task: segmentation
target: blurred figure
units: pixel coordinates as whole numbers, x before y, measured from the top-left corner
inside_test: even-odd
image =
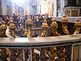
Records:
[[[18,19],[17,21],[17,17],[14,13],[13,15],[13,19],[14,23],[16,26],[17,28]]]
[[[6,34],[6,30],[7,26],[5,21],[2,21],[2,22],[0,26],[0,37],[7,37]]]

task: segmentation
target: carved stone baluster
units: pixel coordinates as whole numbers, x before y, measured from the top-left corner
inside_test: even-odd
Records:
[[[58,26],[58,25],[55,18],[51,20],[53,20],[53,22],[51,24],[51,29],[54,36],[59,36],[61,35],[57,32]]]
[[[62,28],[63,32],[67,35],[69,34],[69,32],[67,28],[68,20],[66,16],[63,16],[62,18],[61,25],[62,23]]]
[[[75,30],[74,34],[79,34],[80,33],[81,25],[80,21],[78,20],[76,20],[76,22],[74,26]]]

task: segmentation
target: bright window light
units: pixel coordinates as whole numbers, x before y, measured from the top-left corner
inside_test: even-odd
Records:
[[[11,0],[13,3],[18,4],[22,4],[26,1],[24,0]]]

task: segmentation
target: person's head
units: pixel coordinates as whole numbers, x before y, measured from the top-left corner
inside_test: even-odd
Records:
[[[13,16],[15,16],[15,13],[13,13]]]

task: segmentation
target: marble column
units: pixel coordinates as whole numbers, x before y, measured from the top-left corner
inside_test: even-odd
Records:
[[[58,0],[57,4],[58,12],[58,16],[61,17],[64,15],[64,12],[65,0]]]
[[[6,0],[1,0],[2,11],[2,15],[7,15],[6,3]]]
[[[13,2],[12,7],[12,14],[15,13],[16,9],[15,11],[16,7],[15,9],[15,4]]]
[[[46,0],[41,0],[41,14],[48,14],[48,9],[49,11],[48,6],[48,1]]]
[[[48,14],[49,16],[53,16],[54,6],[54,0],[48,0]]]
[[[37,14],[41,14],[41,2],[40,4],[41,0],[37,0]]]
[[[61,12],[60,10],[61,15],[59,16],[63,16],[64,14],[64,5],[65,7],[64,3],[65,5],[65,0],[60,0],[61,2]]]
[[[2,9],[1,0],[0,1],[0,16],[2,13]]]
[[[54,0],[54,9],[53,16],[56,17],[57,15],[57,0]]]

